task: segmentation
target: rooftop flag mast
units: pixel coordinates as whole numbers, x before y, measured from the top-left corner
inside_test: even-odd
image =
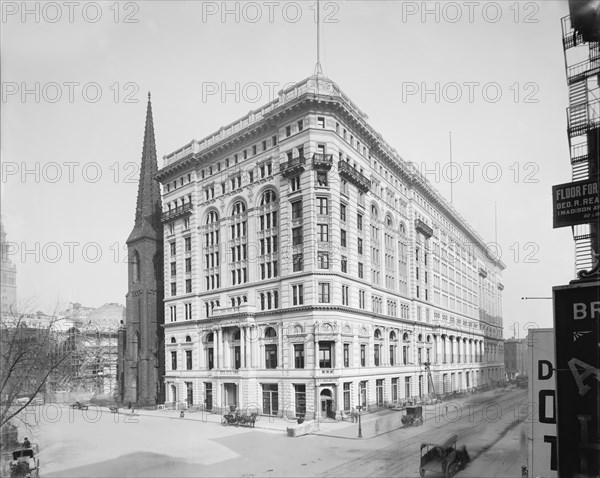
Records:
[[[320,61],[320,4],[319,0],[317,0],[316,6],[317,10],[316,12],[317,26],[317,62],[315,68],[315,75],[318,78],[323,76],[323,73]]]

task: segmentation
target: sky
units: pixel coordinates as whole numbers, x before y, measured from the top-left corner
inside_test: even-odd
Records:
[[[2,106],[1,121],[2,200],[0,209],[18,274],[18,298],[49,312],[72,301],[95,307],[108,302],[124,303],[127,290],[126,240],[133,226],[147,94],[151,90],[159,168],[163,157],[194,139],[201,139],[269,101],[286,85],[302,80],[314,73],[317,47],[314,1],[205,2],[195,1],[77,2],[3,2],[1,41]],[[552,327],[552,287],[574,279],[574,248],[570,228],[552,230],[552,185],[571,181],[566,121],[568,98],[561,38],[561,18],[568,14],[567,1],[432,2],[386,1],[321,1],[321,63],[325,73],[369,116],[369,122],[404,159],[414,163],[505,262],[503,314],[506,337],[524,337],[528,327]],[[453,161],[449,165],[451,132]]]

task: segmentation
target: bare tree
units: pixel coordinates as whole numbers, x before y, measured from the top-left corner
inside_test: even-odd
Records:
[[[12,309],[0,318],[0,427],[6,424],[28,406],[46,385],[51,375],[56,372],[62,371],[61,367],[69,358],[72,352],[69,348],[64,346],[64,332],[61,328],[61,322],[57,315],[45,316],[38,314],[27,313]]]

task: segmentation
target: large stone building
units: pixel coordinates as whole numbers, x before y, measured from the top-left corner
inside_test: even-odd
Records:
[[[527,347],[527,339],[518,339],[512,338],[504,341],[504,358],[505,372],[508,379],[514,379],[518,376],[528,375],[527,360],[527,356],[528,352]]]
[[[506,266],[486,253],[485,242],[419,172],[409,166],[367,122],[367,116],[330,80],[315,75],[281,92],[277,99],[202,140],[193,141],[166,157],[157,177],[163,188],[165,312],[165,401],[216,410],[233,405],[271,415],[332,415],[358,405],[372,407],[493,385],[504,380],[501,270]]]
[[[3,219],[0,216],[0,252],[1,256],[0,267],[0,295],[1,299],[0,306],[0,313],[7,314],[17,306],[17,283],[16,278],[17,272],[15,263],[10,258],[8,247],[9,245],[6,239],[7,236],[4,227]]]
[[[147,109],[143,148],[134,227],[127,240],[128,252],[128,291],[126,301],[126,321],[119,334],[118,368],[119,382],[119,396],[123,402],[134,402],[140,406],[155,405],[163,401],[164,350],[163,311],[163,273],[161,207],[160,188],[154,177],[157,172],[157,160],[151,103],[149,94]]]

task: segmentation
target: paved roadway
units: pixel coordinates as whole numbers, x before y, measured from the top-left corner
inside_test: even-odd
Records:
[[[39,443],[42,475],[47,477],[122,476],[150,477],[159,476],[349,476],[418,476],[419,446],[422,441],[439,441],[452,434],[459,434],[458,444],[465,444],[472,457],[487,457],[485,468],[478,467],[479,459],[458,476],[497,476],[511,467],[488,467],[490,462],[499,461],[491,455],[492,447],[506,434],[512,434],[518,417],[517,402],[526,400],[525,391],[512,391],[495,394],[490,392],[443,404],[435,410],[431,407],[426,411],[427,419],[423,426],[394,430],[400,414],[396,412],[365,415],[363,440],[355,439],[357,424],[341,423],[322,425],[320,434],[288,439],[283,430],[287,424],[282,421],[269,429],[251,429],[223,427],[217,423],[152,414],[125,421],[125,416],[102,413],[95,422],[91,410],[86,420],[81,411],[73,411],[63,408],[61,416],[55,419],[46,411],[46,419],[37,430],[29,431],[29,437]],[[503,447],[503,452],[517,459],[514,443]]]

